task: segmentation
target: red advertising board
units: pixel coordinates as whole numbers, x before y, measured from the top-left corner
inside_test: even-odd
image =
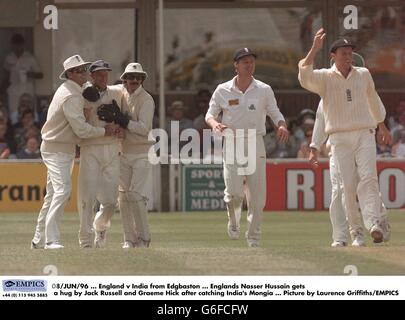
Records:
[[[278,210],[324,210],[329,207],[331,190],[328,161],[321,162],[319,167],[315,170],[306,160],[300,161],[295,159],[278,161],[269,160],[267,164],[267,197],[265,210],[275,211]],[[377,165],[381,195],[386,207],[394,209],[405,208],[405,160],[393,160],[378,161]]]

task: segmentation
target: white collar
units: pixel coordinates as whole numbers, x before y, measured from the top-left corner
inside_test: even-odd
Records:
[[[231,90],[237,91],[241,91],[236,85],[236,80],[237,76],[235,76],[231,81],[231,86],[228,88]],[[246,90],[245,93],[254,87],[258,87],[258,85],[256,80],[253,76],[250,84]]]
[[[337,68],[335,62],[331,68],[330,68],[331,70],[339,75],[344,78],[347,79],[349,79],[354,71],[355,71],[355,67],[353,66],[352,66],[350,71],[347,77],[348,78],[345,78],[342,74]]]

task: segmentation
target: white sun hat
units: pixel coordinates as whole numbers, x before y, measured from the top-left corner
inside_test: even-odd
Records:
[[[129,63],[126,67],[124,72],[121,76],[120,79],[123,80],[126,74],[137,73],[142,74],[145,76],[145,80],[147,77],[147,73],[144,71],[143,70],[142,65],[139,63]]]
[[[59,78],[62,80],[67,80],[66,74],[66,70],[67,71],[74,68],[91,64],[91,62],[86,62],[82,59],[80,55],[75,55],[66,59],[63,64],[64,70],[60,75]]]

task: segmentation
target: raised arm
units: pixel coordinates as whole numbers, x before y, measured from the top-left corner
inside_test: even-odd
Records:
[[[310,50],[304,59],[301,60],[298,65],[299,69],[298,79],[302,87],[321,96],[323,95],[324,88],[323,77],[323,70],[313,70],[313,65],[315,57],[318,51],[322,48],[323,44],[326,34],[322,27],[316,34],[314,38],[313,44]]]
[[[307,55],[303,60],[303,62],[302,66],[304,67],[309,65],[313,65],[315,57],[318,51],[322,48],[324,40],[326,37],[326,33],[325,33],[323,28],[322,28],[317,31],[317,32],[314,38],[313,43],[313,44]]]

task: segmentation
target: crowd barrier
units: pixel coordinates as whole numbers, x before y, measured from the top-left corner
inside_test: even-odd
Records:
[[[161,192],[167,193],[170,203],[167,209],[162,209],[173,211],[180,210],[188,212],[199,211],[226,210],[223,200],[224,185],[221,165],[169,165],[168,181],[160,181],[161,167],[157,165],[153,167],[152,178],[147,186],[148,206],[149,210],[161,210]],[[267,195],[265,211],[294,210],[324,210],[329,207],[331,190],[328,165],[328,161],[322,161],[317,169],[312,168],[306,160],[289,159],[283,160],[267,160]],[[46,168],[41,160],[9,160],[0,162],[0,212],[38,212],[41,206],[46,185]],[[393,209],[405,208],[405,160],[392,159],[378,161],[377,165],[381,195],[386,207]],[[75,163],[72,176],[73,186],[71,197],[66,207],[66,212],[77,212],[77,189],[78,163]]]
[[[321,161],[317,169],[312,168],[307,160],[288,159],[267,160],[267,193],[265,211],[294,210],[325,210],[329,208],[331,193],[331,189],[328,160]],[[179,180],[180,190],[179,206],[184,211],[200,211],[225,210],[225,204],[223,200],[224,185],[221,165],[188,165],[180,167],[176,176]],[[405,159],[386,159],[378,161],[377,165],[381,195],[387,208],[396,209],[405,207]]]
[[[41,160],[2,160],[0,163],[0,213],[15,212],[38,212],[42,205],[43,197],[46,192],[46,177],[47,171],[45,166]],[[159,199],[157,192],[160,192],[160,188],[153,190],[153,185],[159,184],[156,181],[159,177],[158,167],[154,166],[152,177],[147,185],[148,207],[151,210],[158,210],[160,197]],[[70,199],[65,208],[65,212],[77,212],[77,181],[79,169],[79,163],[75,161],[72,174],[72,191]]]

